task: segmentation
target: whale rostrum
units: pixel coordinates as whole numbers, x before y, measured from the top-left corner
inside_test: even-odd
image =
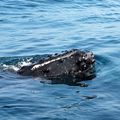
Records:
[[[22,75],[31,76],[35,76],[47,79],[48,80],[50,80],[55,83],[68,83],[73,84],[85,80],[89,80],[94,78],[95,76],[95,60],[94,55],[92,52],[88,51],[82,51],[78,49],[74,49],[67,51],[60,53],[62,54],[47,55],[49,56],[45,59],[41,59],[36,63],[34,63],[28,66],[24,66],[20,68],[17,73]]]

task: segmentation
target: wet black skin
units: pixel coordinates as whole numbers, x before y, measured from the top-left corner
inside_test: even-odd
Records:
[[[46,59],[42,59],[36,63],[32,64],[33,65],[25,66],[21,67],[21,68],[18,72],[18,74],[29,76],[40,76],[41,78],[45,78],[45,79],[53,81],[51,82],[53,83],[63,83],[71,85],[75,85],[86,86],[86,84],[81,84],[80,81],[86,80],[90,80],[94,78],[95,76],[95,61],[94,56],[92,52],[82,51],[81,51],[77,49],[72,49],[74,50],[67,51],[60,54],[50,55]]]

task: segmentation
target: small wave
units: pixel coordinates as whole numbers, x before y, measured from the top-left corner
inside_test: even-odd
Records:
[[[30,61],[32,59],[27,59],[25,62],[24,58],[22,61],[17,60],[20,61],[15,64],[12,64],[12,60],[11,63],[7,64],[8,63],[1,63],[0,65],[0,69],[4,71],[16,72],[21,68],[19,67],[26,66],[32,64]]]
[[[27,66],[38,61],[40,59],[44,57],[45,56],[34,55],[36,56],[27,56],[13,57],[1,57],[0,60],[0,70],[5,71],[13,72],[17,72],[22,66]]]
[[[111,60],[107,57],[102,56],[98,55],[95,55],[96,63],[96,67],[97,71],[100,71],[102,67],[102,69],[103,71],[103,68],[108,67],[106,66],[110,66],[108,65],[112,63],[113,64]]]
[[[7,69],[7,71],[16,72],[20,69],[19,68],[13,65],[8,65],[4,64],[3,63],[2,68],[5,72]]]

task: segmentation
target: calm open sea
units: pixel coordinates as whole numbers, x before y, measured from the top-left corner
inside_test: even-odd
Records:
[[[0,120],[120,120],[120,0],[0,0]],[[41,83],[41,78],[36,78],[28,77],[17,75],[14,71],[19,69],[23,65],[29,64],[33,61],[40,59],[41,55],[54,53],[69,49],[73,49],[71,48],[76,48],[84,50],[89,50],[94,52],[96,59],[96,65],[97,77],[90,81],[85,81],[89,86],[85,88],[76,86],[70,86],[62,84],[55,84]],[[97,96],[93,99],[86,99],[85,95],[86,96]]]

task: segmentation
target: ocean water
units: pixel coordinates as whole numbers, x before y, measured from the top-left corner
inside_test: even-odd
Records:
[[[70,120],[120,120],[120,0],[16,0],[0,0],[0,120]],[[46,81],[45,83],[41,83],[41,78],[37,78],[21,76],[16,74],[14,70],[18,70],[21,66],[29,64],[34,61],[39,59],[42,55],[54,53],[59,52],[66,50],[71,49],[74,48],[93,51],[95,55],[96,61],[96,72],[97,76],[92,80],[84,82],[89,85],[88,87],[70,86],[63,84],[50,84]],[[87,96],[97,96],[92,99],[87,99],[86,95]]]

